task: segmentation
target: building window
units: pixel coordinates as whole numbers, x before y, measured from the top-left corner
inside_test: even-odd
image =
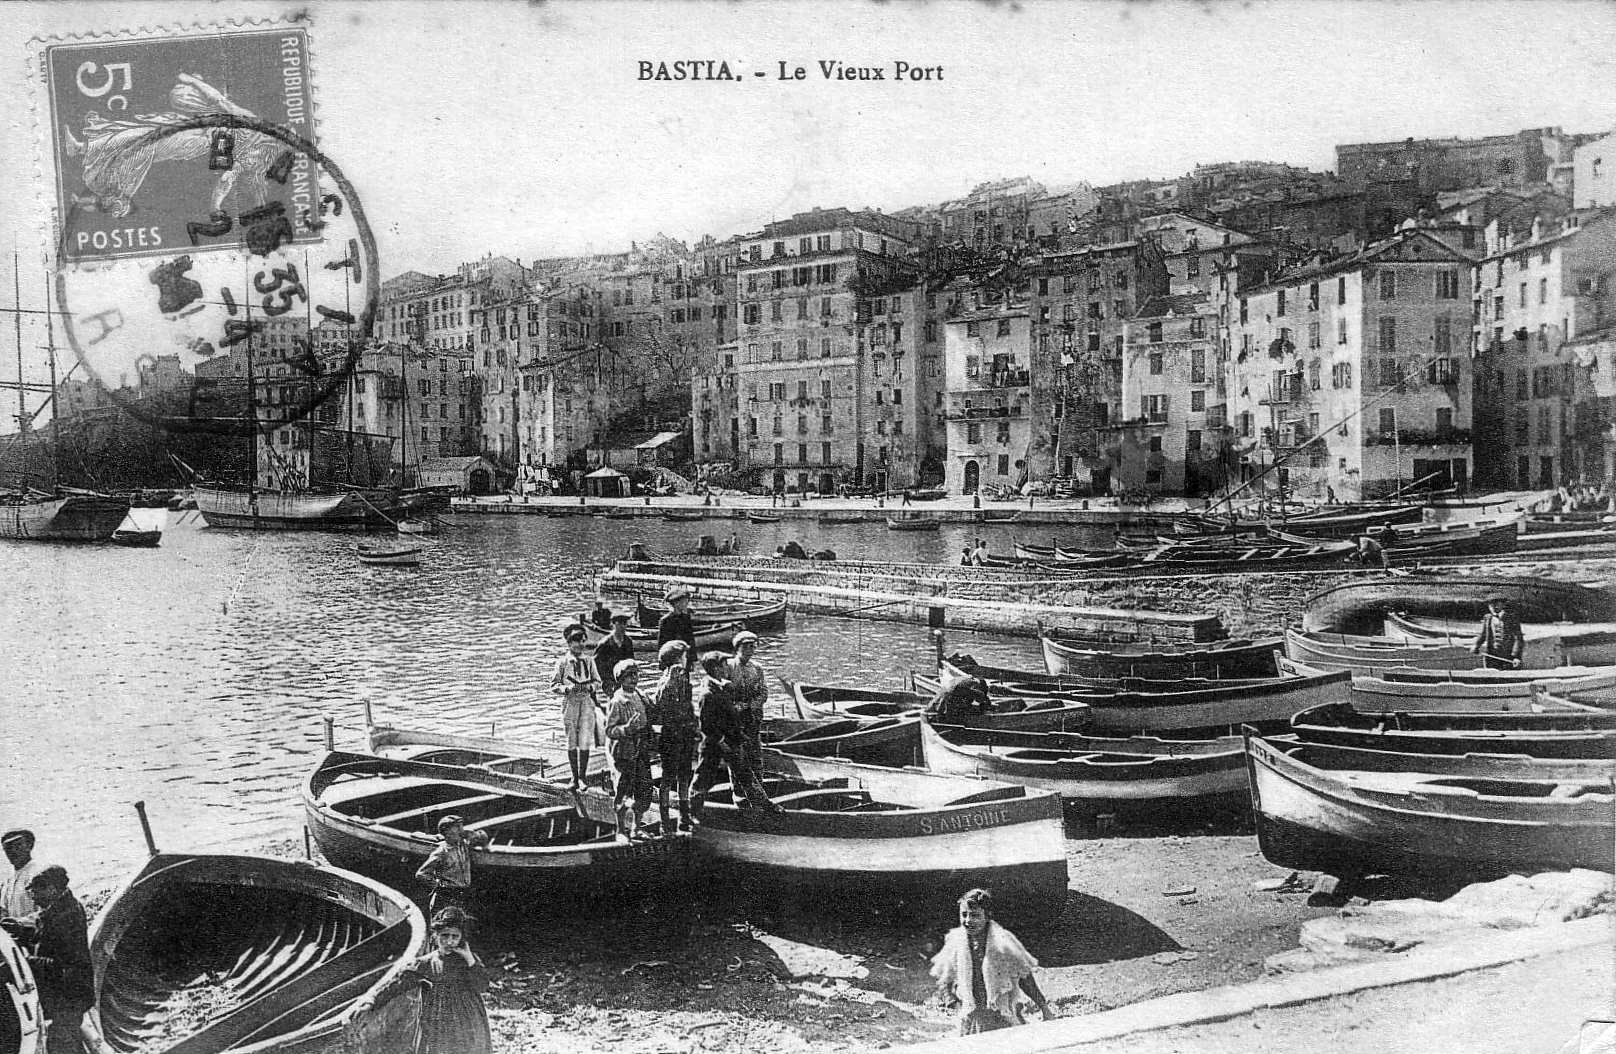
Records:
[[[966,322],[966,337],[975,337],[979,336],[979,322]]]
[[[1345,318],[1337,319],[1337,344],[1346,344],[1348,340],[1347,320]]]
[[[1205,408],[1205,391],[1201,389],[1196,389],[1191,391],[1190,396],[1190,410],[1193,412],[1204,412]]]
[[[1282,289],[1277,291],[1276,298],[1276,316],[1283,317],[1287,314],[1287,291]]]
[[[1162,323],[1158,322],[1150,322],[1147,328],[1147,340],[1152,343],[1160,343],[1162,340]]]
[[[998,320],[996,335],[1000,337],[1006,337],[1010,335],[1011,331],[1011,325],[1008,319]]]
[[[1382,355],[1396,354],[1396,325],[1397,321],[1395,317],[1381,317],[1379,321],[1379,350]]]
[[[773,444],[774,463],[777,465],[783,464],[783,452],[784,448],[782,442]]]
[[[1191,383],[1205,383],[1206,375],[1206,360],[1205,349],[1195,348],[1190,351],[1190,377]]]
[[[1457,299],[1459,295],[1459,273],[1455,270],[1437,272],[1437,298],[1442,299]]]
[[[1379,431],[1384,435],[1390,435],[1396,432],[1396,408],[1381,408],[1378,413],[1379,425]]]
[[[1337,283],[1337,301],[1338,305],[1345,305],[1347,297],[1347,279],[1343,276],[1338,278]]]
[[[1161,350],[1152,350],[1149,355],[1149,371],[1151,375],[1161,375],[1163,371],[1164,356]]]
[[[966,427],[966,442],[973,445],[981,443],[981,428],[980,424],[972,423],[968,423]]]
[[[997,426],[996,442],[1003,445],[1010,443],[1010,434],[1011,430],[1008,422],[999,422]]]
[[[1317,320],[1309,322],[1308,335],[1308,348],[1313,349],[1320,347],[1320,324]]]
[[[821,417],[821,432],[827,434],[833,432],[833,419],[831,414],[823,414]]]
[[[1379,276],[1379,291],[1381,300],[1392,300],[1396,298],[1396,277],[1394,272],[1385,269]]]
[[[1009,476],[1009,462],[1010,460],[1008,455],[1000,454],[997,459],[997,474],[1001,476]]]

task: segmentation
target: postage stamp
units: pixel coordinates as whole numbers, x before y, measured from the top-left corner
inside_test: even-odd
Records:
[[[293,242],[314,240],[318,225],[318,184],[313,162],[263,130],[264,125],[282,128],[313,145],[315,136],[307,27],[292,23],[278,28],[204,32],[46,44],[41,50],[40,76],[46,95],[57,215],[63,227],[59,244],[65,262],[160,255],[245,244],[240,216],[278,207],[287,218]],[[244,122],[233,128],[197,118],[231,114]]]

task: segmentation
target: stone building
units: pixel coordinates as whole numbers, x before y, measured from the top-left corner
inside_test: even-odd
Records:
[[[1616,206],[1616,135],[1606,135],[1576,147],[1573,154],[1572,171],[1572,193],[1574,206],[1579,209]]]
[[[1065,478],[1094,493],[1107,493],[1120,461],[1120,439],[1111,426],[1122,418],[1122,359],[1127,323],[1144,301],[1169,292],[1170,281],[1161,250],[1153,238],[1041,254],[1027,261],[1027,308],[1030,317],[1031,427],[1035,440],[1027,455],[1029,474],[1036,479]]]
[[[1027,304],[1008,300],[952,314],[946,320],[944,405],[947,431],[947,452],[944,485],[952,493],[973,494],[988,487],[1015,488],[1025,480],[1033,437],[1033,394],[1030,352],[1032,346],[1030,317]]]
[[[1210,294],[1218,287],[1220,276],[1232,276],[1237,289],[1254,285],[1301,257],[1299,250],[1261,240],[1243,232],[1178,212],[1170,212],[1142,218],[1137,223],[1138,235],[1153,237],[1161,250],[1169,279],[1169,292],[1174,296],[1199,292]]]
[[[1471,478],[1471,365],[1466,336],[1473,277],[1471,259],[1428,230],[1409,228],[1350,255],[1305,264],[1255,288],[1230,294],[1219,302],[1220,321],[1228,337],[1228,409],[1239,479],[1230,482],[1310,500],[1383,498],[1407,486],[1466,486]]]
[[[1213,492],[1227,482],[1227,452],[1226,379],[1219,353],[1216,310],[1208,293],[1194,292],[1151,297],[1128,323],[1124,345],[1122,419],[1116,426],[1122,438],[1119,478],[1124,491],[1154,495],[1199,495]]]
[[[1568,479],[1601,477],[1607,465],[1606,438],[1609,423],[1598,394],[1603,379],[1578,364],[1577,337],[1601,331],[1616,320],[1616,209],[1544,217],[1509,229],[1495,221],[1488,230],[1487,256],[1479,263],[1475,307],[1477,417],[1491,424],[1476,435],[1476,458],[1483,485],[1494,487],[1548,487]],[[1611,363],[1598,363],[1607,372]]]
[[[913,334],[894,333],[890,318],[882,317],[880,326],[887,344],[880,370],[876,370],[876,303],[912,288],[918,273],[906,257],[913,229],[877,213],[834,209],[801,213],[740,240],[735,276],[738,317],[733,366],[703,372],[717,390],[733,390],[735,468],[748,484],[779,489],[835,489],[844,484],[898,485],[913,477],[914,467],[892,462],[892,443],[879,443],[876,422],[894,420],[887,395],[899,368],[895,347],[907,354],[902,376],[913,375]],[[887,449],[888,463],[879,461],[882,447]]]
[[[981,248],[991,245],[1005,245],[1034,238],[1032,213],[1036,203],[1047,197],[1046,188],[1029,177],[1024,176],[978,184],[964,197],[946,202],[938,207],[941,240],[945,243],[959,242]]]
[[[1359,186],[1386,177],[1411,180],[1422,195],[1486,184],[1515,185],[1544,181],[1549,165],[1558,159],[1560,128],[1525,129],[1513,134],[1464,139],[1460,138],[1428,139],[1337,145],[1336,150],[1336,170],[1340,177]]]

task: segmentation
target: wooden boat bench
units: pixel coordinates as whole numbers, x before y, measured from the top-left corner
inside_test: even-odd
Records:
[[[369,822],[379,826],[399,826],[401,822],[423,818],[439,812],[446,814],[455,813],[470,806],[486,804],[504,799],[507,795],[500,793],[482,793],[461,798],[426,805],[380,817],[370,818]]]
[[[571,805],[554,805],[524,810],[466,824],[465,828],[467,835],[481,831],[492,831],[502,827],[535,820],[550,819],[549,830],[541,839],[547,840],[555,835],[556,820],[566,816],[576,815],[576,808]]]
[[[797,808],[818,801],[828,801],[834,799],[849,800],[849,804],[834,811],[848,811],[862,807],[874,801],[867,791],[849,786],[824,787],[801,791],[772,798],[775,804],[791,808]]]
[[[977,804],[1005,800],[1015,800],[1025,797],[1025,789],[1018,785],[1011,786],[1000,786],[991,788],[955,799],[945,803],[945,807]]]

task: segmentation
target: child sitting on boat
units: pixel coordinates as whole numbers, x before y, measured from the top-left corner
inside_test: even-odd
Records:
[[[651,803],[650,730],[647,701],[638,689],[640,668],[634,659],[623,659],[611,671],[618,687],[612,697],[605,730],[618,776],[614,797],[620,833],[631,838],[637,833],[639,818]]]
[[[1023,995],[1034,1003],[1047,1021],[1056,1016],[1037,984],[1034,973],[1039,964],[1014,934],[991,919],[992,892],[973,888],[959,899],[960,926],[948,933],[941,951],[933,958],[931,972],[938,985],[938,996],[945,1003],[959,1003],[959,1035],[970,1035],[1023,1023]]]

